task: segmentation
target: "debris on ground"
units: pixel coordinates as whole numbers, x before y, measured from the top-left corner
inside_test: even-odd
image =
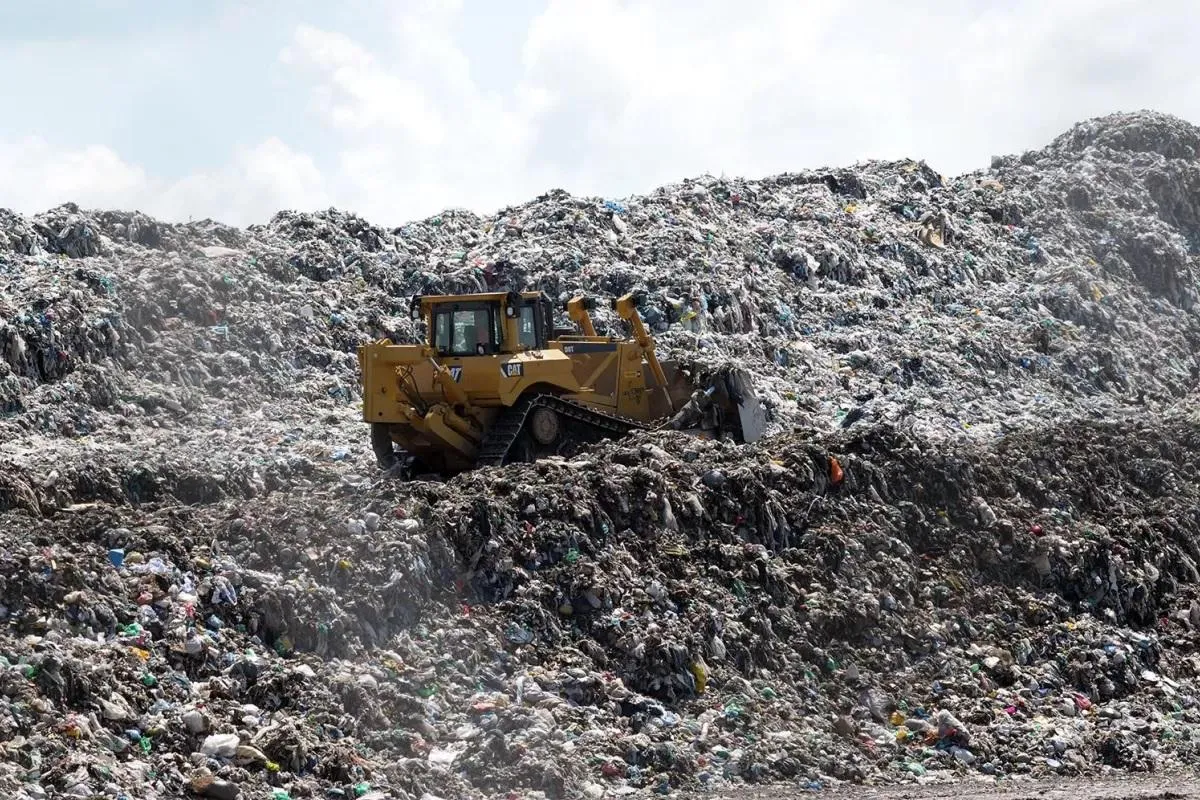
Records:
[[[457,210],[389,230],[342,211],[283,213],[247,230],[62,206],[31,218],[0,210],[0,788],[17,798],[593,798],[783,783],[811,791],[833,786],[1162,772],[1195,762],[1200,744],[1200,427],[1197,292],[1200,240],[1200,128],[1146,111],[1083,122],[1042,150],[994,160],[988,170],[948,179],[922,161],[878,162],[750,180],[699,178],[618,202],[554,192],[486,218]],[[772,435],[750,446],[647,431],[564,458],[405,484],[379,473],[359,410],[356,346],[380,337],[411,341],[410,295],[513,289],[614,296],[640,289],[661,352],[708,370],[734,363],[751,371],[768,406]],[[599,313],[598,328],[616,332],[621,321]]]

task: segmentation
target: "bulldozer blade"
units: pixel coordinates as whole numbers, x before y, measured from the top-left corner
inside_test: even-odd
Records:
[[[766,410],[754,387],[750,374],[741,368],[725,368],[705,376],[695,375],[690,399],[682,403],[667,424],[676,430],[706,436],[732,434],[741,442],[750,443],[758,441],[765,434],[767,419]]]
[[[737,406],[742,442],[751,443],[758,441],[765,432],[767,420],[764,405],[756,393],[749,373],[741,369],[732,369],[725,377],[731,402]]]

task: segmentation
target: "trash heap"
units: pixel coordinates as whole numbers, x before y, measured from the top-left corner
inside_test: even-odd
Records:
[[[1200,737],[1200,551],[1196,252],[1200,245],[1200,129],[1148,111],[1083,122],[1040,151],[995,159],[988,170],[949,180],[922,162],[873,163],[752,180],[701,178],[617,202],[554,192],[486,218],[458,210],[389,230],[344,212],[284,213],[247,230],[62,206],[30,219],[0,211],[0,784],[13,797],[415,798],[624,796],[782,782],[813,789],[835,785],[1167,770],[1194,762]],[[750,447],[647,432],[565,459],[469,473],[444,482],[397,482],[378,473],[359,414],[355,346],[378,337],[410,339],[409,295],[511,289],[613,296],[636,290],[663,351],[699,365],[749,367],[771,412],[771,436]]]

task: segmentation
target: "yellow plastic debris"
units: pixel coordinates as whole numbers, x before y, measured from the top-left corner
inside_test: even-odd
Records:
[[[708,675],[708,668],[702,660],[698,660],[691,665],[691,671],[695,679],[696,689],[698,694],[703,694],[707,685]]]

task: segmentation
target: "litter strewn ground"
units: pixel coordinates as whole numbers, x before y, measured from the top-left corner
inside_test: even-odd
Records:
[[[1200,566],[1197,270],[1200,245],[1200,129],[1167,116],[1145,113],[1083,122],[1040,151],[999,159],[979,173],[948,179],[923,162],[873,163],[752,180],[696,179],[630,199],[575,198],[557,191],[486,218],[458,210],[389,230],[339,211],[281,214],[245,231],[213,223],[165,224],[139,214],[60,207],[29,219],[0,210],[0,617],[0,786],[13,797],[591,797],[737,790],[750,783],[814,791],[843,785],[1092,776],[1187,769],[1200,749]],[[738,363],[752,370],[771,412],[771,436],[751,447],[648,432],[565,459],[404,484],[379,474],[359,414],[355,346],[376,337],[410,338],[410,294],[506,289],[613,296],[639,288],[662,351],[703,364]]]

